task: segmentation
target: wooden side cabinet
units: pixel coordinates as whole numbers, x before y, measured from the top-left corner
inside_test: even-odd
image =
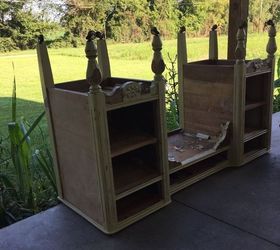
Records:
[[[218,60],[218,54],[217,33],[214,26],[210,32],[209,55],[209,60],[204,60],[192,62],[188,62],[187,57],[185,29],[181,29],[178,35],[178,62],[179,96],[180,130],[170,133],[168,137],[170,182],[170,192],[174,193],[202,179],[227,167],[240,166],[268,152],[270,148],[273,88],[275,57],[274,55],[277,49],[275,40],[276,32],[274,24],[270,20],[269,39],[267,47],[268,58],[264,59],[245,60],[246,53],[245,44],[246,33],[244,27],[239,28],[237,37],[236,60]]]
[[[73,82],[54,84],[48,55],[45,43],[41,37],[37,50],[45,107],[47,111],[50,131],[54,148],[57,167],[57,180],[60,188],[59,199],[104,232],[109,234],[114,233],[168,204],[170,201],[167,165],[165,111],[165,84],[162,74],[164,66],[160,51],[162,46],[159,34],[155,35],[153,40],[154,58],[151,66],[156,76],[153,81],[134,80],[119,78],[112,78],[107,73],[106,78],[102,76],[96,60],[97,54],[97,49],[93,41],[95,34],[91,32],[87,37],[86,54],[88,60],[87,79]]]

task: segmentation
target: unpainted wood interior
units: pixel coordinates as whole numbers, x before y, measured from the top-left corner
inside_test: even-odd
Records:
[[[135,215],[139,212],[149,207],[163,199],[162,192],[162,173],[158,147],[159,140],[158,140],[156,128],[158,122],[155,118],[157,113],[158,101],[150,101],[146,102],[108,111],[107,112],[107,117],[109,134],[111,151],[111,157],[113,172],[114,185],[118,219],[120,221]]]
[[[224,151],[210,158],[203,160],[185,168],[174,173],[170,174],[170,184],[171,186],[180,184],[180,183],[192,178],[194,178],[201,173],[202,173],[214,167],[219,163],[227,161],[227,153],[228,152]]]
[[[119,200],[116,202],[117,208],[117,212],[118,220],[121,221],[134,215],[141,211],[142,211],[161,201],[163,197],[162,196],[162,187],[160,182],[158,182],[140,190],[124,198]]]
[[[196,159],[203,156],[208,153],[213,154],[209,150],[214,148],[223,131],[223,127],[228,122],[232,122],[233,108],[233,101],[234,61],[222,60],[204,60],[199,62],[189,63],[184,65],[184,91],[183,95],[184,105],[184,130],[171,135],[168,137],[169,163],[171,168],[179,165],[189,159]],[[229,143],[227,134],[220,146],[225,146]],[[206,135],[210,137],[204,139],[196,136],[200,134]],[[225,132],[230,134],[230,128]]]

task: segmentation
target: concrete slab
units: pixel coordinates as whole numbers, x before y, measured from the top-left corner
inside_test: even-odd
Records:
[[[105,235],[79,216],[63,205],[60,205],[38,215],[34,216],[1,230],[0,231],[0,249],[15,250],[22,249],[59,250],[86,249],[108,249],[121,250],[142,249],[173,249],[203,249],[207,250],[228,249],[236,249],[273,250],[279,248],[271,243],[245,232],[239,230],[195,211],[175,202],[174,203],[158,212],[135,224],[115,235],[111,236]]]
[[[31,249],[50,250],[63,249],[112,249],[117,250],[136,249],[181,249],[218,250],[222,249],[269,250],[280,249],[280,197],[279,193],[280,187],[280,112],[274,118],[273,148],[271,154],[263,157],[242,168],[228,169],[190,187],[174,196],[172,204],[117,234],[112,236],[105,235],[85,220],[63,205],[59,205],[53,208],[0,230],[0,249],[6,250]]]
[[[280,187],[280,116],[279,113],[274,115],[272,146],[271,153],[260,158],[243,167],[239,168],[225,170],[198,183],[174,195],[173,199],[183,204],[196,210],[214,217],[219,220],[229,223],[246,231],[250,232],[280,245],[280,197],[279,193]]]

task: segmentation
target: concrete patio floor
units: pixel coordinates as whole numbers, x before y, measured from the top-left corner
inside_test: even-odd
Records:
[[[280,249],[280,127],[280,113],[273,115],[273,137],[271,153],[264,156],[243,167],[227,169],[208,178],[178,193],[172,197],[173,201],[170,205],[122,231],[112,236],[105,235],[85,220],[63,205],[59,205],[46,211],[0,230],[0,250],[33,249],[68,249],[112,249],[116,250],[133,249],[213,249],[217,250],[224,249],[265,250]]]

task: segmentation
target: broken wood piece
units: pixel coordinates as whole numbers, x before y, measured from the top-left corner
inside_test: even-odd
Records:
[[[197,133],[196,136],[197,138],[202,139],[208,140],[210,137],[209,135],[201,133]]]

